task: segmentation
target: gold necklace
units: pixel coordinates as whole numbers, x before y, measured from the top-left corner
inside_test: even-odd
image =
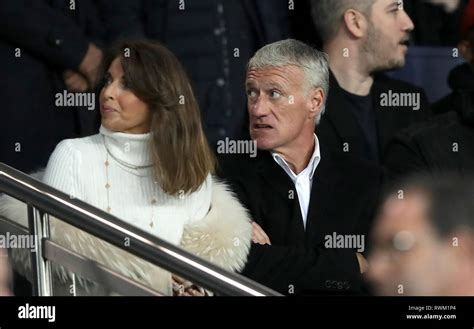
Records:
[[[110,191],[111,185],[109,181],[109,168],[110,164],[109,159],[109,152],[106,152],[106,159],[104,163],[105,167],[106,180],[105,189],[106,187],[107,201],[107,207],[106,209],[108,213],[111,213],[110,198]],[[157,202],[156,198],[154,196],[151,200],[151,213],[150,224],[149,222],[150,229],[153,229],[154,225],[153,219],[154,217],[154,209]],[[154,189],[153,187],[153,191],[155,191]]]
[[[104,146],[107,152],[107,154],[111,156],[115,161],[124,166],[130,169],[135,169],[133,170],[149,168],[153,166],[153,164],[144,165],[140,166],[130,164],[120,159],[113,155],[113,153],[108,149],[105,137],[105,135],[103,135],[103,138]]]

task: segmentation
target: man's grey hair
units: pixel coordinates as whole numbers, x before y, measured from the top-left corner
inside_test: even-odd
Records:
[[[258,69],[268,67],[274,67],[278,68],[288,66],[296,66],[303,70],[305,77],[305,93],[309,92],[311,88],[320,87],[324,93],[324,103],[321,112],[316,119],[316,123],[319,123],[321,116],[325,110],[325,105],[329,89],[329,77],[328,58],[326,54],[300,41],[292,39],[286,39],[269,44],[258,50],[248,63],[247,70],[254,69]]]
[[[376,0],[311,0],[311,12],[316,29],[323,43],[325,43],[335,37],[335,36],[343,22],[343,17],[345,12],[350,9],[353,9],[358,11],[370,18],[371,9]]]

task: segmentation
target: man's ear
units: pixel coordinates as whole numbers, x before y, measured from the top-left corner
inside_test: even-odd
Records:
[[[474,59],[473,52],[474,50],[471,44],[468,40],[463,40],[459,42],[458,47],[460,53],[462,57],[471,63]]]
[[[345,12],[343,17],[345,26],[348,31],[352,35],[357,38],[362,38],[366,33],[368,26],[367,20],[363,14],[358,11],[353,9],[350,9]]]
[[[323,108],[324,103],[326,95],[324,93],[323,89],[319,87],[313,87],[310,92],[309,96],[310,108],[310,118],[313,118],[319,115]]]

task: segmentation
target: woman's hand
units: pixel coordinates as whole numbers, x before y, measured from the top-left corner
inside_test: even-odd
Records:
[[[206,295],[203,289],[200,288],[196,286],[190,282],[176,275],[172,275],[173,285],[173,296],[204,296]]]
[[[271,245],[271,244],[270,240],[268,236],[265,232],[256,222],[252,222],[252,240],[254,243],[258,243],[264,245],[266,244]]]

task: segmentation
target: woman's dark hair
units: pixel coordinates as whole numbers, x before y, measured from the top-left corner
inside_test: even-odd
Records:
[[[216,162],[214,155],[209,146],[202,127],[198,103],[193,93],[190,82],[181,64],[172,52],[156,41],[144,40],[122,40],[115,44],[106,54],[102,65],[104,74],[114,59],[119,58],[123,69],[127,88],[148,106],[152,114],[151,125],[151,148],[155,177],[164,191],[171,195],[194,192],[200,187],[210,173],[214,173]]]

